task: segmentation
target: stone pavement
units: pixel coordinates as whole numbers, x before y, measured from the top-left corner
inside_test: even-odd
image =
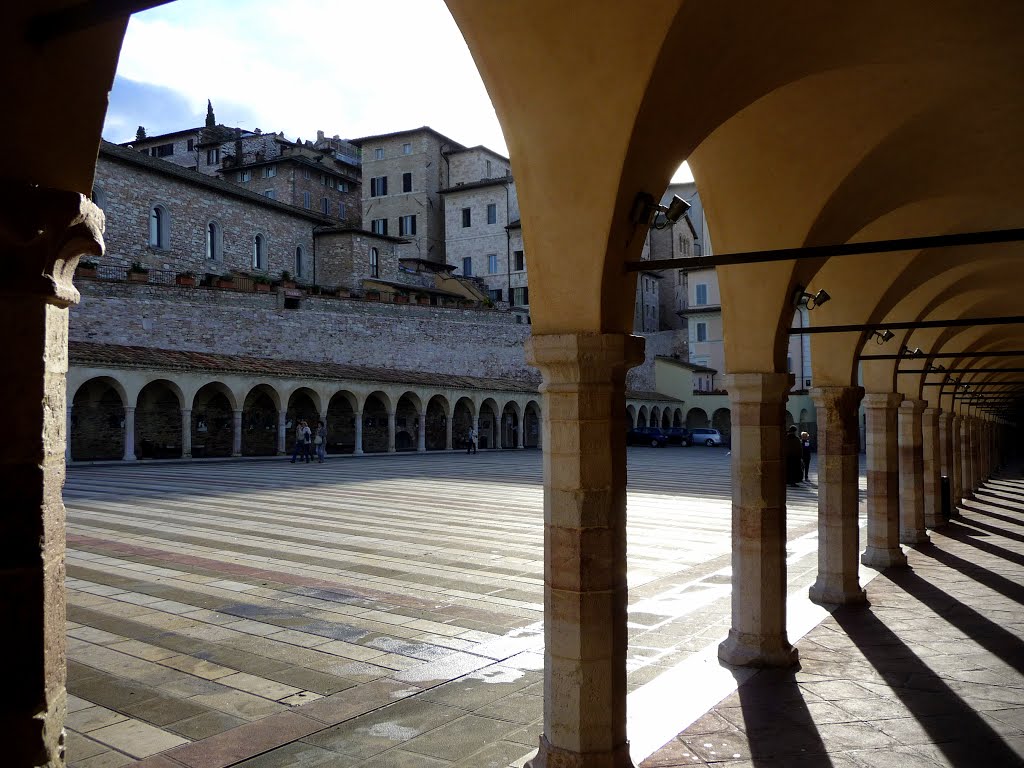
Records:
[[[788,671],[762,671],[750,676],[736,671],[746,682],[643,763],[642,768],[703,765],[733,768],[761,766],[856,768],[1004,767],[1024,765],[1024,479],[1018,468],[990,481],[947,526],[931,533],[932,543],[909,551],[910,568],[888,570],[868,585],[869,608],[841,608],[799,641],[800,668]]]
[[[70,467],[65,496],[68,509],[69,759],[72,766],[116,768],[144,758],[146,766],[209,768],[228,766],[501,766],[520,765],[536,747],[542,712],[542,499],[540,453],[529,451],[346,458],[307,466],[278,461],[185,465]],[[666,709],[659,690],[692,665],[705,666],[728,627],[730,540],[729,460],[724,449],[634,448],[629,452],[630,732],[637,755],[649,754],[730,691],[710,687],[683,707]],[[814,484],[793,494],[788,524],[791,600],[804,605],[817,562]],[[821,616],[807,614],[808,629]]]

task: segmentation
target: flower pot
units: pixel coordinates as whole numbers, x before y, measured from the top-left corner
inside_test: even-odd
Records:
[[[193,276],[184,276],[180,275],[176,277],[176,284],[180,286],[190,287],[194,287],[196,284],[196,278]]]
[[[367,292],[365,295],[365,299],[368,301],[375,301],[379,302],[381,299],[381,294],[378,292]]]
[[[430,298],[427,296],[422,296],[417,298],[417,303],[421,305],[430,305]]]
[[[232,289],[234,286],[234,280],[218,279],[216,282],[216,287],[223,289]]]
[[[282,287],[286,288],[293,289],[297,287],[296,281],[286,280],[282,280],[281,283]]]
[[[135,272],[129,271],[127,275],[128,282],[141,283],[148,283],[148,272]]]
[[[254,286],[255,291],[258,292],[269,293],[271,288],[270,283],[255,283]]]
[[[394,303],[408,304],[410,300],[408,296],[395,295],[393,298]]]

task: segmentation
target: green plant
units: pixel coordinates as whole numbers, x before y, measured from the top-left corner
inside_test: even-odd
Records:
[[[143,265],[141,262],[136,261],[132,263],[132,264],[129,270],[130,272],[138,274],[145,274],[149,272],[149,268]]]
[[[271,282],[270,278],[265,275],[257,275],[253,277],[254,283],[259,284],[270,284]]]
[[[225,281],[233,282],[235,278],[234,274],[230,272],[226,272],[221,275],[219,279]]]
[[[291,273],[287,270],[283,270],[281,273],[281,281],[291,281],[292,279]]]
[[[182,272],[177,273],[176,277],[180,278],[189,279],[195,279],[196,275],[193,271],[186,270]]]

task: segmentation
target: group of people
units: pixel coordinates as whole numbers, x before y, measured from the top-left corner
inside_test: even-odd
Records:
[[[806,431],[798,433],[797,426],[789,426],[785,441],[786,480],[790,487],[798,487],[801,481],[808,481],[812,446],[810,435]]]
[[[296,427],[296,436],[290,463],[296,463],[297,458],[301,461],[304,457],[305,463],[311,463],[314,448],[319,463],[324,463],[326,452],[326,426],[324,421],[319,421],[315,433],[310,427],[306,420],[300,420]]]

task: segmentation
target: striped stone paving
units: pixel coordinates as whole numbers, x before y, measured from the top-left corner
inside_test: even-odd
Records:
[[[68,511],[69,763],[82,767],[139,765],[181,768],[304,766],[520,766],[537,745],[542,709],[542,498],[540,453],[528,451],[339,458],[322,465],[292,465],[285,461],[71,467],[64,492]],[[629,685],[632,717],[652,689],[683,663],[709,653],[727,632],[729,606],[729,458],[722,449],[630,449],[628,549],[630,597]],[[793,492],[788,520],[790,585],[794,603],[805,602],[816,558],[814,474],[808,487]],[[648,736],[651,752],[688,723]]]

